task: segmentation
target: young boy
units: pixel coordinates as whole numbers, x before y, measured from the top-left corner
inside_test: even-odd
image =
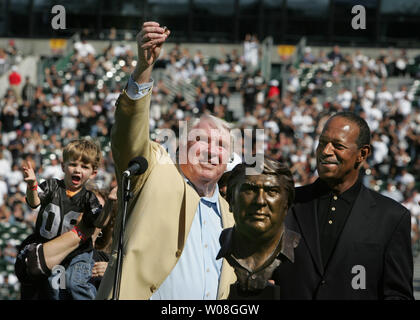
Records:
[[[35,173],[30,163],[23,167],[24,179],[27,183],[26,201],[31,208],[41,207],[38,214],[34,233],[24,240],[15,266],[16,272],[21,283],[21,289],[22,299],[62,299],[71,298],[82,299],[84,294],[87,293],[87,298],[91,298],[93,293],[89,292],[90,288],[78,288],[79,292],[65,292],[68,297],[61,297],[61,290],[52,285],[54,275],[50,275],[50,271],[47,267],[44,259],[41,244],[49,241],[71,230],[77,234],[82,241],[81,245],[66,258],[69,266],[82,262],[88,262],[89,256],[93,249],[91,238],[86,236],[76,225],[82,214],[85,225],[101,228],[106,218],[101,215],[102,206],[93,192],[86,190],[85,185],[89,180],[95,177],[101,158],[101,150],[94,142],[84,139],[71,141],[63,150],[63,160],[62,167],[64,174],[64,180],[49,179],[38,185]],[[65,284],[74,289],[73,282],[81,282],[81,279],[67,279]],[[35,265],[30,266],[27,262],[30,256],[35,257]],[[35,276],[31,268],[36,268]],[[92,271],[85,267],[87,273]],[[73,272],[73,270],[66,270],[66,272]]]

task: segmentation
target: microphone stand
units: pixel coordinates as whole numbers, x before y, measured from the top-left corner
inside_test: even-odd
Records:
[[[123,210],[121,220],[121,230],[120,228],[118,247],[117,256],[116,273],[114,278],[114,282],[112,300],[119,300],[120,288],[122,267],[123,245],[126,217],[128,205],[129,200],[131,199],[132,195],[130,191],[130,176],[123,175],[122,179],[123,191]]]

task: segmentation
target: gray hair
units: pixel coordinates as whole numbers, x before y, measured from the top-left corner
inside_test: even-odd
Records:
[[[199,117],[196,117],[192,118],[187,121],[187,134],[188,134],[201,122],[206,120],[215,124],[218,129],[222,128],[230,132],[232,125],[226,121],[217,117],[208,114],[204,114]]]
[[[184,126],[182,129],[183,134],[186,134],[187,139],[180,141],[180,143],[184,143],[186,144],[190,135],[190,134],[196,127],[199,123],[204,121],[208,121],[212,123],[219,129],[223,129],[230,133],[231,130],[233,126],[231,124],[224,120],[209,114],[204,114],[199,117],[195,117],[188,120],[188,121],[184,122]],[[186,126],[186,132],[185,129],[185,124]]]

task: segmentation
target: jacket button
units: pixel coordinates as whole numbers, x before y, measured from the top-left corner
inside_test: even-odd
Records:
[[[156,287],[157,286],[153,285],[151,287],[150,285],[150,290],[152,293],[156,291]]]
[[[321,281],[321,285],[324,285],[326,282],[327,281],[323,280]]]
[[[181,250],[177,250],[175,254],[178,259],[181,255],[182,251]]]

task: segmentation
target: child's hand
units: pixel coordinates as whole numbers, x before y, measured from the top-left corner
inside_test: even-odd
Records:
[[[103,277],[108,265],[108,262],[100,261],[102,262],[95,262],[95,263],[92,269],[92,277]]]
[[[30,187],[34,187],[37,183],[36,177],[35,173],[33,169],[30,161],[26,161],[27,165],[25,166],[24,164],[22,167],[24,176],[24,180],[29,186]]]
[[[108,196],[109,199],[112,200],[117,200],[117,195],[118,187],[114,187],[110,192]]]

